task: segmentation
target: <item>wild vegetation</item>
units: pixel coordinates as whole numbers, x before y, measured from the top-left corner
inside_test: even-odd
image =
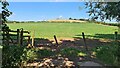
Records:
[[[115,37],[114,32],[117,31],[118,31],[118,27],[114,26],[98,24],[94,23],[86,23],[88,22],[80,23],[48,23],[44,22],[46,23],[8,23],[8,26],[12,29],[23,28],[31,32],[31,36],[35,31],[35,38],[39,40],[36,40],[37,44],[38,43],[40,42],[40,38],[53,39],[53,35],[56,35],[58,40],[61,39],[65,40],[65,38],[71,39],[72,38],[82,38],[82,32],[85,32],[85,35],[86,39],[94,40],[96,41],[87,41],[88,45],[91,45],[89,46],[90,48],[92,44],[93,46],[89,50],[92,56],[93,56],[101,61],[102,61],[102,63],[109,65],[118,65],[117,58],[118,58],[116,53],[118,48],[117,43],[114,43]],[[77,61],[80,56],[81,57],[89,57],[89,56],[85,50],[86,49],[78,49],[80,46],[80,45],[84,46],[85,45],[80,43],[75,44],[73,43],[76,43],[76,40],[75,40],[65,44],[64,43],[63,41],[60,45],[59,43],[59,47],[56,48],[56,51],[48,50],[41,50],[37,48],[27,49],[25,47],[25,50],[22,55],[22,59],[20,60],[27,62],[34,62],[36,60],[40,59],[44,59],[46,57],[50,56],[55,59],[55,57],[60,56],[69,58],[69,59],[74,61],[75,62],[79,62]],[[49,45],[51,46],[50,49],[52,49],[52,47],[57,47],[53,45]],[[77,59],[73,59],[71,58],[76,57]],[[101,39],[104,40],[100,42],[100,38]],[[72,45],[74,45],[75,46],[71,48]],[[97,41],[96,40],[96,39],[99,40],[99,42]],[[108,42],[104,44],[105,41]],[[109,40],[112,40],[110,43]],[[81,58],[84,59],[86,58]],[[48,45],[47,47],[49,47]],[[77,45],[77,49],[76,48]]]
[[[62,63],[62,64],[57,65],[59,66],[61,65],[63,67],[67,66],[69,67],[74,66],[73,62],[74,64],[74,61],[76,66],[77,64],[78,66],[81,61],[87,61],[96,58],[102,61],[102,63],[109,65],[113,65],[119,66],[119,60],[120,56],[119,51],[120,46],[118,45],[119,39],[119,37],[118,37],[117,41],[114,37],[114,32],[117,31],[118,28],[114,26],[110,26],[106,25],[91,23],[10,23],[12,24],[8,24],[11,29],[23,28],[26,30],[32,31],[31,32],[33,35],[35,30],[35,38],[38,38],[39,40],[37,41],[40,41],[39,37],[40,38],[41,37],[52,39],[53,35],[57,35],[58,38],[62,37],[65,38],[78,38],[78,39],[73,41],[69,40],[63,40],[62,43],[59,44],[59,46],[54,45],[53,49],[51,45],[50,47],[48,43],[46,47],[46,45],[43,45],[39,44],[40,47],[44,47],[47,49],[42,49],[38,47],[29,47],[22,45],[24,46],[18,46],[12,45],[14,46],[9,46],[3,45],[3,52],[2,56],[3,62],[2,66],[7,68],[8,67],[15,66],[22,67],[23,64],[24,66],[30,63],[38,62],[40,62],[36,64],[40,66],[54,67],[55,65],[55,63],[53,65],[53,62],[57,62],[56,64],[61,63],[61,62],[58,61],[62,61]],[[81,43],[81,37],[82,39],[81,32],[85,32],[86,41],[90,41],[89,45],[89,49],[90,55],[87,53],[83,45],[85,44],[81,44],[77,45],[75,44],[79,42]],[[101,8],[99,7],[103,4],[106,4],[106,6],[102,8],[111,8],[117,7],[119,6],[119,2],[117,3],[96,3],[94,8]],[[120,20],[120,16],[119,13],[117,14],[106,12],[105,17],[105,19],[109,19],[110,17],[115,18],[117,17],[118,22]],[[6,11],[3,11],[3,21],[5,22],[6,17],[8,16],[12,13],[9,13],[9,11],[4,10]],[[3,3],[1,3],[5,6],[1,8],[5,9],[7,4],[8,5],[9,5],[7,2]],[[90,14],[91,16],[92,9],[94,14],[94,11],[91,6],[92,4],[91,2],[90,5],[88,4],[89,7],[91,7]],[[90,46],[92,42],[91,42],[92,41],[95,43],[97,43],[97,48],[94,43]],[[101,12],[100,16],[101,18],[103,14]],[[102,44],[98,44],[98,40],[100,43]],[[103,41],[100,40],[102,37]],[[115,5],[114,7],[110,5]],[[116,10],[111,10],[113,12]],[[109,43],[109,40],[113,40],[111,41]],[[107,42],[106,39],[109,39]],[[120,9],[117,10],[115,11],[120,11],[118,10]],[[104,16],[103,18],[100,19],[104,19]],[[105,9],[104,13],[106,11]],[[94,42],[95,39],[96,42]],[[107,10],[111,11],[108,9]],[[66,64],[69,63],[68,65]],[[119,36],[119,34],[117,35]],[[49,41],[48,39],[47,41]],[[7,16],[6,15],[7,13]],[[96,14],[95,15],[96,17]]]

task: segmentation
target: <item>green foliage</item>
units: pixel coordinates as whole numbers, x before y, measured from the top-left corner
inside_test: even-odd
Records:
[[[22,56],[21,57],[22,60],[26,62],[33,62],[35,60],[41,59],[45,57],[49,57],[53,55],[54,53],[50,50],[44,49],[34,48],[28,49],[29,48],[25,49],[24,48],[24,52]]]
[[[2,28],[1,27],[0,29],[1,29],[3,30],[2,31],[7,29],[8,26],[6,24],[7,20],[7,16],[8,17],[13,13],[11,12],[7,9],[7,6],[9,6],[9,3],[5,0],[0,0],[1,5],[2,17],[1,19],[2,23],[0,26],[2,25]],[[4,41],[3,44],[5,45]],[[0,21],[0,23],[1,23],[1,22]],[[4,33],[4,32],[3,31],[3,33]]]
[[[116,23],[100,23],[100,24],[112,26],[120,26],[120,24]]]
[[[96,52],[96,57],[105,63],[108,64],[116,65],[117,63],[117,57],[118,59],[117,54],[117,45],[105,45],[107,46],[102,46],[98,47],[95,49],[94,50],[95,54]]]
[[[78,56],[87,56],[87,54],[82,52],[78,53]]]
[[[7,20],[6,17],[8,17],[13,13],[11,12],[7,9],[7,6],[9,6],[9,3],[6,1],[0,1],[0,2],[2,5],[2,10],[3,8],[2,13],[2,21],[4,24]]]
[[[37,59],[38,56],[36,51],[38,51],[34,48],[30,49],[28,48],[26,49],[24,49],[23,55],[21,57],[22,61],[28,62],[29,61],[35,61],[33,60]]]
[[[3,46],[2,57],[2,63],[3,67],[10,66],[18,66],[19,65],[21,61],[20,56],[22,56],[24,48],[23,46]]]
[[[3,50],[2,55],[3,59],[2,57],[3,60],[2,61],[3,65],[2,63],[3,67],[12,66],[18,66],[23,62],[33,62],[34,60],[41,59],[45,57],[49,57],[53,55],[54,53],[50,50],[45,49],[33,48],[27,48],[23,46],[17,46],[13,45],[15,46],[3,46]]]
[[[100,19],[103,21],[104,20],[108,20],[106,19],[110,20],[115,19],[118,21],[120,21],[120,12],[119,14],[120,8],[119,9],[120,5],[120,1],[118,2],[88,2],[85,4],[86,6],[89,10],[88,9],[89,16],[91,16],[93,20]]]
[[[79,50],[78,49],[69,47],[70,48],[67,48],[61,49],[60,53],[62,56],[69,57],[75,57],[82,56],[86,56],[86,54]]]

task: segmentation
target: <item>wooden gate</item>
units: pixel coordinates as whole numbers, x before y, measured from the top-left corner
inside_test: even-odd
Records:
[[[31,44],[30,43],[30,32],[28,31],[24,31],[23,28],[15,30],[12,30],[8,28],[10,27],[5,27],[7,28],[3,29],[3,35],[2,33],[3,37],[3,44],[8,45],[14,45],[12,44],[17,45],[15,44],[20,45],[24,45],[26,44],[23,44],[23,42],[25,39],[23,38],[27,38],[27,44],[26,45]],[[26,35],[23,34],[28,34]]]

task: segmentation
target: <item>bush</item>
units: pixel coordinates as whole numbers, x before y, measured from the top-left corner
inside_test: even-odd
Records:
[[[22,61],[29,62],[31,62],[32,60],[32,62],[38,58],[37,51],[37,49],[33,48],[28,49],[27,47],[25,50],[24,48],[23,55],[21,57]]]
[[[53,55],[54,54],[51,50],[43,49],[36,48],[32,48],[30,49],[24,49],[24,52],[22,56],[21,57],[22,60],[26,62],[33,62],[35,60],[41,59],[45,57],[49,57]]]
[[[96,57],[105,63],[108,64],[116,65],[117,63],[117,52],[116,54],[117,50],[117,46],[115,44],[114,46],[110,45],[105,45],[107,46],[96,47],[98,48],[94,49],[95,54],[96,52]]]
[[[42,59],[44,57],[49,57],[53,55],[54,54],[51,50],[43,49],[42,50],[38,48],[27,48],[24,46],[17,46],[13,45],[15,46],[3,46],[2,57],[2,62],[3,68],[6,67],[8,67],[17,66],[17,67],[21,65],[22,62],[32,62],[37,59]]]
[[[21,55],[22,57],[23,51],[25,47],[21,46],[3,46],[2,57],[2,64],[3,68],[9,66],[18,66],[22,60],[20,59]]]

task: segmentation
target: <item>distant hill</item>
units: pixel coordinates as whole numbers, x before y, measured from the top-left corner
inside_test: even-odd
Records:
[[[77,23],[82,22],[87,22],[87,21],[75,20],[48,20],[48,22],[68,22],[72,23],[77,22]]]

